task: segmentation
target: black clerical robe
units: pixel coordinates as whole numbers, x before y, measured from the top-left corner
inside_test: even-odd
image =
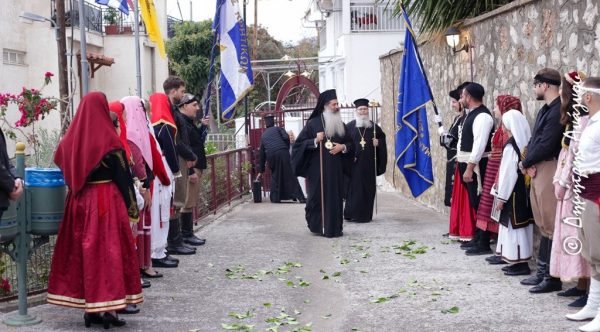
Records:
[[[270,127],[265,130],[261,137],[259,172],[264,173],[265,169],[265,165],[267,161],[271,172],[270,185],[270,200],[274,203],[279,203],[283,200],[304,200],[304,195],[297,178],[292,171],[289,151],[290,143],[288,134],[283,128],[277,127]]]
[[[379,126],[375,125],[369,128],[360,128],[356,127],[356,121],[354,120],[347,124],[347,128],[353,142],[354,150],[353,158],[348,179],[347,193],[344,214],[344,219],[356,222],[368,222],[372,220],[374,203],[376,192],[376,176],[385,173],[387,161],[387,152],[385,134]],[[374,127],[377,129],[376,137],[380,143],[376,149],[373,144],[374,132]],[[375,165],[375,154],[377,154],[377,168]],[[362,140],[365,144],[360,144]]]
[[[311,232],[321,234],[327,237],[336,237],[342,235],[343,214],[343,183],[344,173],[349,174],[349,161],[353,156],[353,144],[346,128],[343,136],[336,135],[330,138],[332,142],[346,145],[346,153],[341,152],[335,155],[331,155],[324,145],[328,138],[324,138],[322,150],[323,172],[324,232],[321,225],[322,220],[320,158],[320,145],[315,145],[314,141],[318,132],[324,132],[322,118],[319,116],[309,120],[299,135],[293,146],[292,162],[296,175],[305,177],[307,181],[307,202],[305,210],[307,223]]]

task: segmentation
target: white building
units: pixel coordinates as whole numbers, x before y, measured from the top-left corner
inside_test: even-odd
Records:
[[[320,78],[319,83],[321,91],[333,88],[337,89],[338,100],[343,103],[349,103],[359,98],[366,98],[381,102],[380,78],[380,69],[379,56],[393,49],[401,47],[404,37],[404,23],[402,18],[394,16],[391,7],[386,10],[386,1],[378,2],[374,0],[315,0],[311,10],[310,17],[314,18],[319,12],[322,19],[318,24],[320,48],[319,54],[320,62],[319,70]]]
[[[0,12],[0,49],[2,49],[2,61],[0,65],[0,92],[19,93],[23,87],[36,88],[41,87],[46,72],[54,73],[53,82],[42,91],[45,96],[59,97],[57,44],[55,37],[55,31],[50,22],[34,22],[18,17],[25,11],[53,19],[54,1],[44,0],[4,0]],[[87,30],[87,43],[88,61],[102,60],[106,63],[115,62],[108,66],[97,67],[90,62],[90,67],[98,69],[89,74],[89,91],[101,91],[105,93],[109,101],[116,100],[128,95],[136,95],[135,39],[131,32],[133,17],[133,11],[127,17],[118,19],[119,34],[107,35],[106,26],[109,22],[106,17],[107,8],[96,5],[93,0],[87,0],[86,4]],[[143,28],[141,28],[142,37],[140,41],[142,92],[142,97],[147,98],[153,91],[162,91],[162,83],[168,75],[167,59],[160,56],[157,48],[147,37]],[[67,14],[67,63],[70,64],[72,53],[73,78],[70,82],[69,91],[73,91],[75,111],[80,98],[80,80],[78,72],[79,35],[77,1],[65,1]],[[166,0],[154,0],[162,34],[167,40],[167,27]],[[41,122],[41,126],[51,130],[57,130],[61,127],[59,113],[57,109]],[[21,116],[15,108],[10,108],[8,113],[9,123],[13,124]],[[69,10],[69,3],[73,3],[74,19],[73,29],[70,27]],[[8,141],[9,155],[14,152],[14,142]]]

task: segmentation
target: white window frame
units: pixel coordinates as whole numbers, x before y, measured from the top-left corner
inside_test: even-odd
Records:
[[[25,66],[26,64],[26,52],[9,49],[3,49],[2,58],[2,60],[3,64],[10,65]]]

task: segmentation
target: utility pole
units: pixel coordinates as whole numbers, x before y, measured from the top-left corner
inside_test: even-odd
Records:
[[[257,60],[256,52],[257,48],[257,33],[258,29],[257,14],[257,0],[254,0],[254,34],[253,39],[252,58],[253,60]]]
[[[81,75],[82,89],[80,97],[82,98],[88,93],[89,89],[88,77],[89,71],[89,65],[87,59],[87,52],[86,29],[86,20],[84,0],[79,0],[78,3],[79,25],[80,31],[80,37],[81,71]]]
[[[56,34],[58,58],[58,69],[60,109],[61,134],[64,134],[67,128],[66,122],[67,120],[67,107],[69,94],[67,66],[66,30],[65,21],[65,0],[56,0],[55,4],[56,14]]]
[[[249,118],[248,109],[249,107],[247,94],[244,98],[244,106],[245,114],[244,112],[245,118],[245,132],[247,138],[249,134]],[[247,27],[246,13],[247,1],[249,0],[243,0],[243,15],[244,23]],[[256,26],[255,29],[256,31]]]

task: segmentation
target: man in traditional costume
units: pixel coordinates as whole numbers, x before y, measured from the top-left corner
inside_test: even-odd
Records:
[[[186,129],[189,139],[189,147],[196,157],[196,161],[190,169],[188,173],[188,180],[186,184],[186,192],[184,204],[181,210],[181,229],[183,241],[191,245],[201,245],[205,244],[206,240],[195,236],[193,230],[193,211],[196,207],[199,199],[199,191],[201,186],[200,179],[203,170],[207,168],[204,146],[209,122],[209,118],[202,118],[199,127],[196,123],[197,114],[200,109],[199,101],[193,94],[185,94],[179,104],[179,108],[181,115],[181,123]]]
[[[344,214],[344,219],[349,221],[358,222],[368,222],[372,220],[373,216],[374,201],[376,194],[376,177],[385,173],[387,161],[387,151],[385,134],[379,126],[369,119],[369,101],[366,99],[358,99],[353,102],[356,109],[355,120],[353,120],[346,125],[349,134],[352,139],[354,150],[354,158],[350,157],[351,164],[348,188],[345,205]]]
[[[273,115],[269,115],[264,118],[266,129],[261,137],[260,154],[260,159],[258,167],[259,177],[265,172],[265,165],[267,161],[271,172],[270,187],[270,201],[274,203],[279,203],[283,200],[297,200],[303,203],[307,203],[298,180],[292,170],[289,150],[290,148],[290,136],[284,129],[275,125],[275,120]]]
[[[465,115],[460,126],[457,148],[457,169],[454,192],[458,195],[453,197],[462,208],[458,209],[459,213],[451,213],[451,226],[457,218],[462,230],[461,240],[472,239],[468,242],[463,244],[461,248],[466,250],[467,255],[480,255],[492,252],[489,246],[490,232],[478,232],[475,238],[475,218],[479,201],[479,197],[488,159],[488,154],[491,149],[490,141],[493,124],[492,114],[482,102],[485,91],[479,83],[470,83],[462,90],[460,101],[465,110]],[[467,197],[463,194],[466,189]],[[451,212],[457,210],[452,207]]]
[[[528,263],[532,256],[533,250],[533,219],[524,175],[519,172],[518,164],[521,159],[531,136],[531,130],[525,116],[518,110],[511,109],[502,115],[503,132],[509,137],[502,153],[498,174],[498,180],[495,193],[497,201],[496,209],[500,211],[498,241],[496,248],[497,256],[511,265],[504,269],[506,275],[522,275],[531,273]]]
[[[591,264],[591,278],[590,289],[586,305],[579,312],[567,315],[567,319],[579,321],[594,319],[587,324],[578,328],[581,332],[600,332],[600,211],[599,207],[600,199],[600,77],[590,77],[584,81],[583,86],[575,86],[576,91],[582,102],[589,110],[589,120],[586,127],[582,132],[575,160],[575,188],[583,190],[574,198],[574,202],[584,201],[579,207],[583,209],[578,237],[581,242],[580,253]]]
[[[336,90],[327,90],[320,94],[317,104],[306,125],[300,133],[293,146],[292,163],[296,175],[306,177],[308,184],[308,201],[305,209],[307,223],[311,232],[328,237],[338,237],[343,235],[343,203],[344,173],[348,174],[348,158],[353,155],[352,141],[345,125],[342,121],[337,100]]]
[[[128,304],[136,304],[143,301],[138,263],[130,223],[139,221],[139,213],[132,181],[123,146],[117,134],[118,121],[111,121],[106,97],[101,92],[91,92],[82,98],[76,114],[66,134],[59,144],[53,161],[61,170],[69,188],[65,204],[65,211],[56,242],[49,278],[47,300],[51,303],[85,310],[84,318],[86,326],[101,322],[105,328],[125,325],[125,321],[118,318],[115,311],[123,308]]]
[[[162,93],[154,93],[149,98],[151,109],[151,123],[153,127],[155,136],[154,140],[161,153],[160,158],[164,161],[165,167],[168,177],[170,183],[164,185],[154,182],[155,193],[152,208],[152,220],[153,224],[151,237],[152,243],[152,267],[174,268],[178,266],[178,259],[167,255],[166,249],[171,216],[171,205],[174,183],[174,173],[179,173],[179,166],[175,149],[175,138],[177,130],[169,101],[168,96]],[[156,150],[153,154],[153,160],[157,160],[159,157]],[[192,250],[182,246],[180,251],[185,252]]]
[[[559,93],[559,87],[561,83],[561,76],[557,70],[545,68],[538,72],[534,79],[534,89],[538,100],[546,102],[538,112],[525,158],[521,163],[520,167],[524,173],[531,177],[531,184],[530,197],[536,225],[540,228],[541,236],[536,274],[522,281],[521,284],[535,286],[530,289],[530,293],[546,293],[561,290],[562,286],[560,279],[551,276],[549,272],[550,268],[551,251],[557,202],[554,192],[553,178],[557,165],[557,158],[560,154],[562,133],[564,132],[564,127],[560,121],[561,115],[560,111],[561,105]]]

